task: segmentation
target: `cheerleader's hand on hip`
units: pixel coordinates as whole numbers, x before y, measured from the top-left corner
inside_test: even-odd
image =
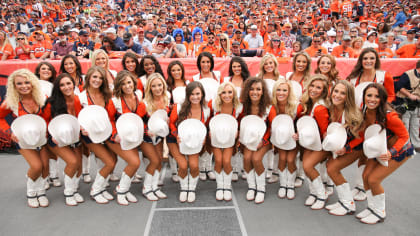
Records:
[[[390,152],[388,150],[386,154],[383,154],[378,157],[383,161],[389,161],[390,160],[392,156]]]

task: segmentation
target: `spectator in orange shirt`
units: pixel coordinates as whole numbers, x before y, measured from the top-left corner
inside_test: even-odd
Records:
[[[226,34],[221,34],[219,42],[219,49],[217,55],[217,57],[230,57],[231,55],[230,43],[229,36]]]
[[[0,31],[0,53],[1,61],[5,61],[7,59],[13,59],[14,57],[14,53],[13,48],[9,41],[7,37],[6,32],[2,31]]]
[[[378,40],[378,48],[376,48],[377,51],[380,58],[393,58],[394,56],[394,54],[390,48],[388,48],[388,38],[383,36],[380,36]]]
[[[45,59],[49,57],[52,47],[51,42],[50,44],[47,40],[46,42],[44,35],[42,31],[36,31],[34,32],[35,36],[35,42],[32,46],[31,51],[31,59]]]
[[[322,47],[321,44],[322,43],[320,35],[317,33],[313,34],[312,45],[304,50],[306,52],[312,57],[318,57],[322,55],[322,54],[326,54],[328,53],[326,48]]]
[[[235,32],[234,39],[233,37],[232,42],[239,42],[240,49],[248,49],[249,47],[248,42],[244,41],[242,35],[243,37],[242,31],[241,29],[237,29]]]
[[[19,32],[16,38],[16,44],[15,53],[16,57],[22,60],[25,60],[30,59],[31,50],[31,46],[29,44],[26,36],[25,33],[21,32]]]
[[[352,48],[350,47],[351,43],[351,39],[349,35],[344,35],[342,41],[342,45],[337,46],[333,48],[333,50],[331,54],[336,57],[339,58],[343,57],[344,58],[356,58],[355,54]]]
[[[269,42],[269,46],[266,49],[266,53],[268,53],[273,55],[276,57],[287,57],[287,55],[285,51],[285,48],[281,46],[281,41],[279,36],[275,35]]]
[[[211,31],[208,35],[208,40],[207,44],[202,45],[199,49],[198,51],[198,55],[202,53],[203,52],[207,52],[211,53],[214,57],[217,55],[218,49],[217,45],[215,43],[215,34],[212,32]]]
[[[414,44],[409,44],[402,47],[397,50],[396,53],[400,58],[420,58],[420,40],[419,40]]]

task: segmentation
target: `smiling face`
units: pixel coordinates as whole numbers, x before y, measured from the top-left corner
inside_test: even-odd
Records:
[[[267,73],[274,73],[275,68],[275,64],[274,61],[270,58],[266,60],[264,64],[264,72]]]
[[[89,87],[96,89],[99,89],[101,86],[104,80],[104,78],[102,78],[102,76],[100,72],[96,71],[91,75],[91,77],[89,81]]]
[[[203,56],[200,61],[201,71],[202,73],[206,73],[210,72],[211,66],[211,62],[210,58],[209,58],[205,56]]]
[[[107,61],[106,57],[103,53],[99,53],[96,58],[95,63],[96,66],[99,66],[105,69],[106,67]]]
[[[242,68],[240,63],[238,62],[233,62],[232,65],[232,70],[234,74],[234,76],[241,76]]]
[[[320,80],[314,80],[310,85],[308,89],[308,93],[311,100],[312,99],[314,101],[318,100],[321,96],[324,88],[324,85],[322,81]]]
[[[192,92],[189,98],[189,100],[192,105],[196,105],[200,104],[202,97],[202,93],[200,88],[198,87],[196,87]]]
[[[173,66],[172,67],[170,71],[171,75],[174,80],[181,80],[182,78],[182,70],[180,66],[181,65],[176,64]]]
[[[135,90],[134,85],[133,79],[129,76],[126,76],[122,82],[121,89],[122,89],[122,93],[126,95],[130,95],[134,93]]]
[[[152,81],[151,82],[150,87],[151,85],[151,91],[154,97],[155,96],[159,96],[163,95],[164,86],[161,80],[157,78]]]
[[[48,81],[50,77],[51,79],[52,73],[52,72],[49,66],[44,64],[40,67],[39,73],[40,77],[41,80],[45,80]]]
[[[135,72],[136,67],[136,63],[134,59],[130,57],[127,57],[125,61],[125,66],[127,70],[133,73]]]
[[[233,89],[230,85],[226,85],[220,95],[221,99],[224,102],[222,103],[228,104],[232,103],[234,95],[234,89],[233,91],[234,87]]]
[[[26,77],[20,76],[16,76],[14,80],[15,89],[16,89],[19,94],[20,95],[22,96],[31,94],[33,86],[32,85],[30,81]]]
[[[334,88],[333,92],[332,90],[331,98],[333,105],[338,107],[340,106],[344,106],[346,99],[346,89],[345,85],[341,84],[337,84]]]
[[[320,72],[323,74],[326,74],[330,72],[332,67],[332,63],[330,59],[331,58],[326,57],[322,57],[320,60],[319,65]]]
[[[263,87],[262,83],[258,82],[253,84],[252,84],[249,91],[249,95],[251,102],[259,102],[262,96],[263,92]]]
[[[69,78],[67,77],[65,77],[61,79],[59,85],[61,93],[65,96],[72,96],[74,93],[74,85],[73,81]]]
[[[296,71],[300,72],[304,72],[308,65],[308,61],[306,57],[302,55],[298,55],[300,56],[297,56],[296,61]]]
[[[289,86],[285,83],[283,83],[278,86],[276,90],[276,98],[279,103],[287,101],[289,94]]]
[[[73,59],[71,58],[67,58],[64,62],[64,68],[67,73],[72,74],[76,71],[76,65]]]
[[[144,61],[144,69],[147,75],[149,75],[155,72],[156,67],[153,61],[154,60],[148,59],[150,58],[145,58]]]
[[[376,88],[370,87],[372,88],[367,89],[365,93],[364,102],[364,103],[368,109],[373,110],[377,108],[380,104],[380,99],[378,90]]]
[[[375,69],[376,57],[375,53],[371,52],[368,52],[363,55],[362,61],[362,65],[363,69],[367,70],[374,69]]]

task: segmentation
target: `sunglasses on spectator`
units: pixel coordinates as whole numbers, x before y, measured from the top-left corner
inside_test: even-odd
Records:
[[[319,40],[314,40],[313,42],[318,43],[322,42]]]
[[[23,38],[17,38],[17,40],[26,40]]]
[[[280,40],[271,40],[274,42],[280,42]]]
[[[227,41],[227,39],[220,39],[220,41]]]

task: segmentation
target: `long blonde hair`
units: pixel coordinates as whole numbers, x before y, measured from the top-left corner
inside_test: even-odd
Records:
[[[148,77],[145,90],[145,97],[144,99],[147,104],[146,111],[150,114],[157,110],[153,100],[153,94],[151,90],[151,85],[152,81],[156,79],[160,79],[163,85],[163,93],[162,95],[164,100],[164,104],[168,104],[169,99],[168,98],[166,91],[167,91],[167,85],[162,75],[158,73],[153,73]]]
[[[304,70],[303,75],[304,73],[303,80],[303,85],[305,88],[307,84],[311,77],[311,66],[312,60],[308,53],[305,52],[305,51],[301,51],[297,53],[296,53],[294,57],[293,56],[293,61],[292,65],[293,73],[291,76],[291,78],[296,71],[296,65],[298,56],[303,56],[306,58],[307,62],[307,68]]]
[[[229,37],[227,34],[223,33],[224,34],[221,34],[219,41],[219,48],[221,48],[225,49],[226,55],[229,56],[231,55],[230,45],[231,45]],[[220,39],[226,39],[227,46],[225,47],[227,48],[223,48]]]
[[[21,97],[19,93],[15,87],[15,80],[17,76],[23,77],[29,80],[32,86],[32,96],[34,100],[38,105],[42,107],[45,102],[45,97],[43,93],[37,76],[27,69],[18,69],[11,74],[8,78],[6,96],[5,101],[8,108],[15,112],[19,110],[19,104]]]
[[[270,59],[273,60],[274,64],[275,64],[274,73],[275,78],[279,78],[280,74],[279,70],[278,69],[278,62],[276,58],[273,54],[269,54],[264,55],[260,62],[258,77],[259,78],[263,79],[265,73],[266,73],[264,69],[264,65],[266,62],[266,61]]]
[[[229,82],[224,82],[219,86],[217,91],[217,95],[214,102],[215,105],[213,109],[215,110],[213,111],[219,112],[221,111],[221,107],[223,103],[222,98],[221,100],[221,95],[224,89],[228,86],[229,86],[232,88],[233,92],[233,99],[232,104],[233,102],[233,108],[235,109],[237,108],[239,104],[239,100],[238,98],[236,89],[233,83]]]
[[[338,120],[336,119],[339,117],[335,117],[334,109],[334,105],[332,101],[332,94],[334,90],[337,85],[341,84],[345,86],[346,96],[344,105],[345,123],[345,127],[354,135],[352,136],[358,137],[358,132],[363,122],[363,117],[361,112],[357,106],[355,102],[354,88],[352,84],[345,80],[338,80],[332,88],[330,97],[328,97],[329,105],[328,107],[330,111],[330,121]]]
[[[278,103],[276,96],[276,91],[279,86],[285,83],[288,87],[289,92],[288,95],[287,102],[285,110],[286,114],[292,117],[293,118],[295,118],[296,114],[297,101],[291,82],[287,81],[283,79],[280,79],[274,83],[272,93],[272,103],[276,110],[277,114],[279,114]]]
[[[329,86],[328,85],[328,78],[324,75],[320,74],[316,74],[312,76],[308,82],[305,87],[305,91],[301,98],[301,104],[303,108],[302,114],[307,114],[308,111],[312,109],[314,104],[312,100],[310,99],[309,94],[309,88],[314,81],[321,81],[323,84],[323,90],[321,95],[318,101],[321,100],[326,99],[328,95]]]
[[[109,70],[109,58],[106,52],[102,49],[97,49],[92,53],[91,60],[91,66],[96,66],[96,62],[97,56],[101,53],[105,55],[106,59],[106,65],[104,69],[107,71]]]

